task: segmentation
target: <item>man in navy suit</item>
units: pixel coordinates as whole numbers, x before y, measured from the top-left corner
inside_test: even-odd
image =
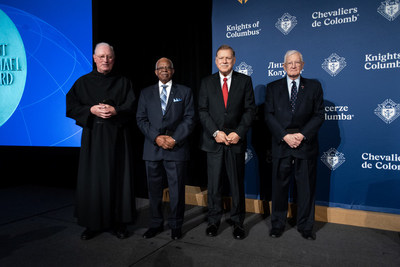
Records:
[[[323,93],[321,85],[317,80],[302,78],[300,74],[304,66],[303,57],[298,51],[290,50],[284,56],[284,70],[288,73],[285,78],[267,84],[265,107],[265,120],[272,134],[272,155],[273,159],[272,188],[272,211],[271,218],[272,228],[269,235],[276,238],[281,236],[285,228],[288,206],[288,192],[291,174],[294,174],[297,187],[297,229],[305,239],[314,240],[316,235],[312,231],[314,222],[315,204],[315,193],[317,158],[318,154],[318,131],[324,121],[324,114]]]
[[[151,215],[150,227],[143,235],[144,238],[151,238],[163,231],[163,226],[164,222],[162,210],[163,180],[165,177],[168,182],[170,201],[170,214],[168,220],[172,239],[179,239],[182,235],[181,229],[183,222],[185,203],[185,178],[187,171],[189,156],[189,148],[188,137],[192,131],[195,123],[194,118],[195,114],[191,89],[182,85],[172,83],[172,78],[174,70],[172,61],[166,58],[162,58],[157,61],[155,73],[159,79],[158,83],[142,90],[139,100],[136,118],[137,118],[137,124],[145,137],[143,156],[145,161],[148,185]]]
[[[255,115],[255,102],[251,77],[234,71],[233,67],[236,59],[234,50],[230,46],[222,45],[217,51],[215,62],[220,71],[203,79],[200,85],[198,106],[200,119],[203,129],[201,143],[201,149],[207,152],[208,196],[208,225],[206,231],[207,236],[213,236],[217,235],[222,215],[222,188],[224,173],[228,177],[231,195],[232,196],[231,219],[233,223],[233,235],[235,239],[242,239],[246,236],[243,225],[245,213],[244,173],[245,165],[246,135]]]

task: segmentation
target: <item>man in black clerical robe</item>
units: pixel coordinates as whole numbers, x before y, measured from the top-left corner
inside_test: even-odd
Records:
[[[130,235],[125,225],[133,221],[135,210],[135,203],[133,185],[132,153],[131,128],[134,118],[133,110],[135,98],[131,83],[128,79],[113,72],[112,69],[115,57],[113,48],[105,43],[100,43],[96,47],[93,57],[96,64],[96,69],[78,79],[72,87],[66,96],[67,116],[75,120],[77,125],[83,127],[77,184],[77,194],[75,215],[79,225],[87,228],[81,235],[81,239],[86,240],[90,239],[100,232],[108,230],[112,230],[118,238],[125,238]]]

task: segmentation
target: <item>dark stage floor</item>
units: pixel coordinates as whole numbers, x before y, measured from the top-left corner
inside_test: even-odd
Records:
[[[73,205],[74,191],[69,189],[28,186],[0,189],[0,266],[164,266],[177,266],[181,267],[194,266],[354,266],[400,266],[400,233],[350,226],[317,222],[316,227],[317,240],[313,241],[304,240],[294,227],[288,225],[283,237],[274,240],[268,236],[271,221],[259,214],[247,214],[245,222],[247,237],[241,241],[233,239],[230,226],[225,222],[221,224],[219,236],[212,238],[205,236],[206,220],[206,208],[188,206],[185,214],[184,235],[182,239],[177,241],[171,240],[169,229],[152,239],[145,240],[141,237],[147,227],[148,211],[147,200],[138,198],[137,203],[140,212],[137,223],[129,227],[133,234],[129,239],[120,240],[109,233],[104,233],[89,241],[80,241],[80,235],[83,229],[76,224],[73,215]]]

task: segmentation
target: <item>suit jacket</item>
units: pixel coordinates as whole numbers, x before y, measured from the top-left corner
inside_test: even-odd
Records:
[[[240,137],[240,141],[235,145],[231,145],[233,151],[237,153],[245,152],[246,148],[246,134],[253,121],[255,114],[255,104],[254,95],[251,77],[234,71],[233,70],[231,84],[229,91],[227,103],[227,108],[225,108],[220,80],[219,72],[218,72],[203,79],[200,87],[198,105],[200,121],[203,127],[202,137],[200,143],[201,149],[207,152],[216,152],[226,145],[217,143],[213,137],[213,133],[218,130],[223,130],[227,135],[231,132],[236,132]]]
[[[272,156],[279,158],[290,156],[290,155],[298,158],[307,159],[314,157],[318,155],[318,131],[324,120],[324,114],[323,93],[321,85],[317,80],[308,79],[301,77],[294,114],[292,113],[290,103],[286,77],[270,83],[267,86],[265,105],[265,120],[272,134]],[[301,145],[295,149],[290,148],[283,139],[284,136],[292,131],[302,133],[305,137]]]
[[[194,118],[195,114],[193,100],[192,92],[190,88],[183,85],[172,83],[171,91],[169,96],[165,115],[162,114],[161,104],[158,83],[142,90],[139,99],[137,113],[137,124],[139,128],[145,136],[143,156],[143,160],[155,161],[162,160],[185,161],[190,159],[189,146],[187,139],[194,127],[195,122]],[[170,135],[176,142],[175,147],[171,150],[164,150],[156,144],[155,140],[158,135]]]

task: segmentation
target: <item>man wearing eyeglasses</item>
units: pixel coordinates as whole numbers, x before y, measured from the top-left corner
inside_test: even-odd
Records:
[[[182,234],[181,228],[183,223],[185,204],[185,180],[190,153],[188,138],[194,127],[194,109],[192,93],[191,89],[183,85],[173,83],[172,78],[174,71],[173,62],[166,58],[162,58],[157,61],[155,72],[159,82],[142,90],[139,100],[136,118],[138,127],[145,136],[143,155],[145,162],[147,178],[151,217],[149,229],[143,234],[143,238],[151,238],[164,231],[164,222],[162,208],[163,187],[165,179],[168,183],[170,204],[170,212],[168,223],[171,230],[171,238],[175,240],[181,238]]]
[[[126,224],[132,223],[135,211],[135,203],[133,186],[132,153],[133,145],[131,139],[131,126],[133,122],[135,97],[131,83],[127,78],[119,75],[113,71],[115,56],[113,47],[106,43],[100,43],[96,45],[93,57],[96,67],[92,72],[81,77],[77,80],[66,96],[67,116],[75,120],[77,125],[83,128],[82,134],[77,185],[76,209],[75,214],[78,220],[78,224],[86,228],[81,235],[81,240],[88,240],[103,231],[112,230],[118,238],[127,238],[129,234]]]
[[[265,120],[272,134],[272,155],[273,159],[272,166],[272,209],[271,220],[272,228],[270,232],[271,237],[278,238],[284,233],[288,208],[288,193],[291,175],[293,174],[297,188],[297,229],[305,239],[312,240],[316,238],[313,230],[315,207],[315,195],[316,173],[318,150],[318,132],[324,120],[324,114],[323,93],[321,85],[317,80],[303,78],[300,74],[304,65],[303,58],[300,52],[291,49],[285,54],[283,67],[287,74],[285,78],[272,82],[267,85],[265,105]]]

